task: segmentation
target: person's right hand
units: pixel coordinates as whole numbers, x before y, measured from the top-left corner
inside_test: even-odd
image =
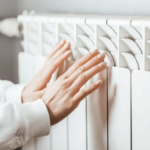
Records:
[[[61,76],[52,84],[48,86],[46,91],[42,98],[42,99],[45,103],[49,112],[51,125],[53,125],[57,123],[69,115],[79,104],[87,95],[91,93],[102,85],[103,81],[101,80],[100,80],[95,83],[94,83],[87,87],[81,88],[90,78],[101,71],[106,68],[107,64],[106,62],[101,62],[103,61],[105,57],[105,53],[103,53],[99,54],[98,50],[96,50],[91,53],[88,54],[76,62],[75,62],[73,66],[71,67]]]

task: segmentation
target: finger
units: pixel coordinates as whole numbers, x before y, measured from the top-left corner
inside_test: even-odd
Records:
[[[99,72],[106,68],[107,64],[106,62],[103,62],[93,67],[87,71],[81,74],[75,81],[71,86],[71,89],[73,89],[72,92],[72,94],[76,93],[89,79]]]
[[[76,70],[87,62],[99,53],[99,51],[98,50],[94,50],[94,51],[89,53],[82,58],[80,59],[76,62],[75,62],[73,66],[69,68],[67,72],[66,72],[64,76],[67,78],[68,77],[72,75]]]
[[[67,41],[63,40],[62,41],[54,46],[55,47],[51,49],[53,50],[48,54],[47,58],[49,59],[58,51],[67,43],[65,42]]]
[[[77,93],[75,95],[73,98],[73,101],[76,103],[78,103],[82,100],[88,95],[100,87],[103,83],[103,81],[101,80],[96,81],[98,82],[93,83],[87,87],[86,87],[82,89]]]
[[[51,77],[51,76],[62,63],[71,55],[71,51],[69,50],[67,51],[63,54],[57,58],[52,62],[49,62],[46,67],[48,69],[44,69],[45,73],[43,74],[43,78],[44,76],[46,79],[46,75],[44,74],[48,74],[47,75],[46,83]]]
[[[60,50],[55,53],[52,57],[54,59],[55,59],[61,55],[66,51],[70,49],[70,42],[66,42],[64,46],[62,46]]]
[[[105,57],[105,53],[102,53],[94,57],[82,66],[77,69],[68,79],[68,82],[71,84],[83,73],[85,72],[94,66],[98,64],[102,61],[103,61]]]
[[[57,45],[58,47],[59,43],[57,43],[51,48],[54,49],[56,48]]]
[[[53,73],[54,73],[61,63],[62,63],[71,55],[71,51],[67,51],[63,54],[58,58],[57,58],[53,64],[52,66],[52,62],[47,63],[47,64],[42,70],[41,69],[32,81],[31,80],[32,84],[32,91],[35,91],[40,90],[46,87],[46,86],[50,80]]]

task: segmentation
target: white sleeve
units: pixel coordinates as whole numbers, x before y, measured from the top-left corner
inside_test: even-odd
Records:
[[[6,102],[10,101],[22,103],[21,97],[23,89],[24,89],[25,85],[26,84],[14,84],[11,86],[9,86],[5,92],[5,101],[8,101]]]
[[[21,95],[23,90],[25,86],[25,84],[13,84],[12,82],[4,80],[0,80],[0,104],[4,104],[5,102],[10,101],[22,103],[21,99]]]
[[[47,109],[43,101],[40,99],[34,102],[23,104],[21,104],[21,94],[24,87],[24,85],[14,85],[12,82],[0,80],[0,150],[11,150],[21,146],[22,145],[28,140],[32,137],[37,136],[43,136],[49,134],[50,130],[50,123],[49,114]]]
[[[0,149],[3,150],[11,150],[21,146],[29,139],[32,137],[37,136],[44,136],[49,134],[50,130],[50,121],[48,112],[44,102],[40,99],[34,102],[23,104],[21,104],[17,102],[7,102],[4,104],[0,105]]]

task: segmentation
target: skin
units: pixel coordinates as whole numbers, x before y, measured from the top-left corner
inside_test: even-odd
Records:
[[[68,43],[64,40],[61,41],[61,42],[55,45],[51,52],[47,57],[44,66],[42,68],[35,76],[31,81],[30,83],[26,85],[22,93],[22,101],[23,103],[30,102],[34,101],[42,97],[46,90],[47,85],[50,80],[52,75],[61,64],[63,62],[71,55],[70,47],[70,43]]]
[[[78,61],[65,73],[61,76],[52,84],[48,87],[45,93],[42,98],[46,105],[49,112],[51,125],[53,125],[59,122],[66,117],[74,110],[76,109],[79,104],[87,95],[91,93],[102,85],[103,81],[101,80],[98,81],[85,88],[81,88],[90,78],[101,71],[106,68],[107,64],[108,63],[102,62],[101,61],[105,59],[105,54],[98,54],[98,53],[97,49],[93,54],[90,53],[85,56]]]
[[[22,95],[22,101],[25,102],[29,102],[34,101],[40,98],[43,100],[48,110],[50,118],[50,122],[52,126],[53,125],[59,122],[66,117],[73,111],[74,111],[82,100],[88,95],[97,89],[102,85],[103,81],[99,80],[95,83],[83,88],[83,84],[84,86],[88,80],[101,71],[106,68],[107,64],[106,62],[101,62],[103,61],[105,57],[105,53],[103,53],[99,54],[98,50],[93,50],[95,51],[90,52],[82,58],[74,63],[69,69],[54,82],[48,86],[47,85],[52,75],[60,65],[64,61],[71,55],[70,47],[70,43],[65,43],[67,42],[63,40],[63,41],[55,46],[51,54],[48,56],[44,66],[43,67],[34,78],[25,88]],[[48,67],[51,66],[53,67]]]

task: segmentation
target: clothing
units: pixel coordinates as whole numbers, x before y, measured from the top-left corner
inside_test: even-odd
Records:
[[[28,140],[32,137],[39,136],[44,136],[49,134],[50,130],[50,121],[48,111],[44,103],[41,99],[37,100],[37,101],[24,104],[21,103],[21,97],[22,89],[23,91],[25,85],[17,84],[19,85],[14,85],[12,82],[0,80],[0,150],[12,150],[23,145]]]

